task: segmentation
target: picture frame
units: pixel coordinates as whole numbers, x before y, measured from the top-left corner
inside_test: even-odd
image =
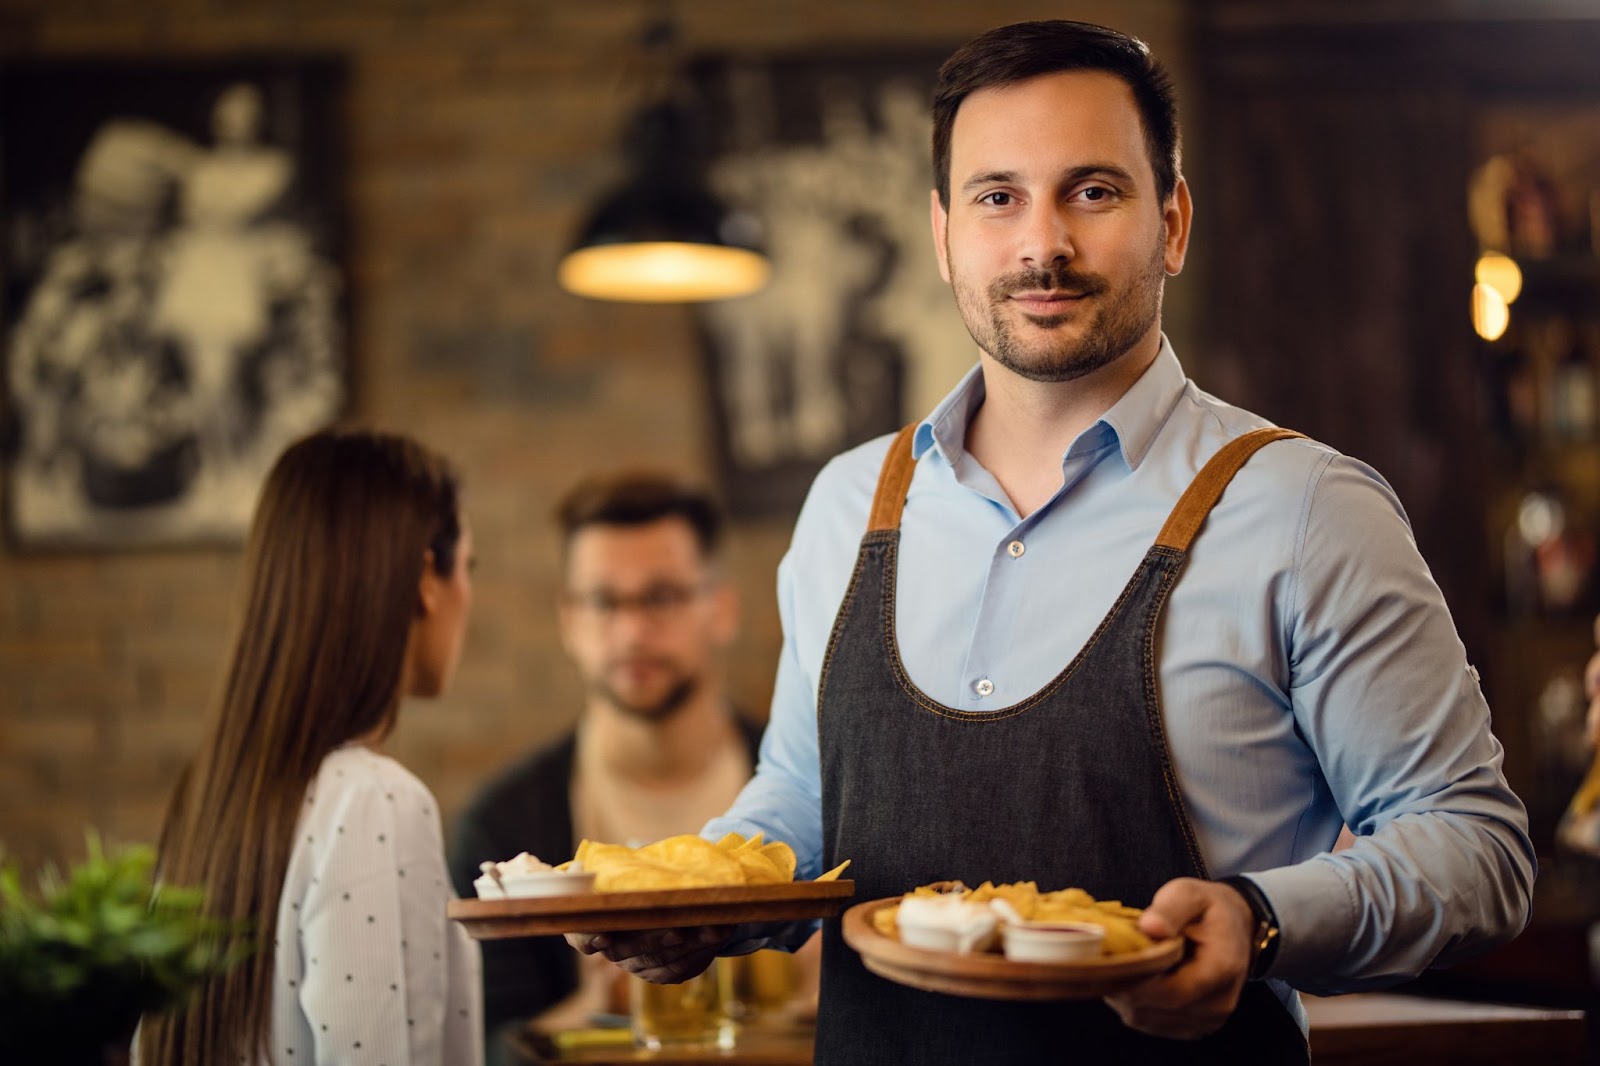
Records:
[[[347,406],[350,390],[347,222],[344,198],[343,61],[327,56],[9,61],[0,66],[0,383],[7,542],[18,551],[139,549],[242,541],[264,474],[285,445],[335,419]]]
[[[707,178],[720,197],[755,216],[773,270],[767,286],[757,294],[703,305],[698,314],[712,414],[716,461],[726,503],[736,517],[795,516],[816,473],[835,454],[925,416],[977,361],[977,350],[938,271],[930,223],[930,99],[934,76],[948,49],[916,49],[754,58],[705,57],[693,65],[693,80],[710,136]]]

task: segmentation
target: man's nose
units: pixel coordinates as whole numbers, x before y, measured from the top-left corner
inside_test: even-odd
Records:
[[[609,629],[613,639],[625,642],[633,642],[646,635],[649,630],[655,628],[655,620],[650,611],[637,602],[619,606],[611,612],[607,620]]]
[[[1045,203],[1031,207],[1024,224],[1020,257],[1025,266],[1044,271],[1057,264],[1070,263],[1075,257],[1072,230],[1067,212],[1057,203]]]

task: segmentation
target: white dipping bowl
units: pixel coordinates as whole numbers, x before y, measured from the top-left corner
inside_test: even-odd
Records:
[[[505,899],[505,893],[494,879],[486,875],[474,880],[473,884],[479,899]]]
[[[1103,947],[1104,929],[1092,923],[1064,922],[1029,922],[1005,925],[1002,932],[1004,954],[1009,960],[1048,963],[1072,961],[1099,957]]]
[[[585,893],[594,891],[595,874],[591,872],[581,872],[551,870],[527,874],[502,874],[501,880],[506,898],[527,898]]]
[[[988,950],[995,943],[999,919],[991,910],[979,904],[971,904],[944,897],[912,897],[902,900],[896,919],[901,942],[909,946],[930,950],[963,954]]]

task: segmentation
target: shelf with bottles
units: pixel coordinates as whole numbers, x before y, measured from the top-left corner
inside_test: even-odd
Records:
[[[1556,825],[1588,768],[1592,756],[1583,736],[1588,702],[1583,689],[1582,670],[1595,649],[1589,621],[1521,619],[1504,621],[1495,627],[1490,671],[1483,679],[1498,736],[1505,748],[1507,778],[1529,809],[1531,827],[1541,851],[1553,844]]]
[[[1495,340],[1482,346],[1482,414],[1497,456],[1519,459],[1531,453],[1591,447],[1600,442],[1600,318],[1589,320],[1554,314],[1520,315]]]
[[[1489,557],[1493,562],[1494,586],[1490,599],[1493,619],[1559,628],[1577,621],[1585,631],[1588,620],[1600,612],[1600,494],[1576,491],[1556,479],[1532,478],[1499,487],[1490,498],[1484,524],[1491,540]]]
[[[1467,215],[1480,250],[1471,296],[1472,325],[1481,338],[1482,408],[1495,459],[1513,465],[1541,452],[1588,448],[1600,443],[1600,151],[1600,104],[1516,102],[1485,107],[1478,119],[1479,162],[1468,182]]]

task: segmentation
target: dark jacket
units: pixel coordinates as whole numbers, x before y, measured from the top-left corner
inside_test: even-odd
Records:
[[[449,851],[450,874],[458,896],[475,898],[473,883],[484,860],[504,861],[524,850],[551,864],[570,858],[575,850],[570,799],[576,736],[575,731],[508,769],[480,792],[458,820]],[[532,1017],[570,995],[578,986],[577,955],[560,936],[481,941],[484,987],[484,1016],[489,1063],[497,1061],[499,1031],[510,1022]],[[762,729],[739,715],[736,719],[754,766]]]

